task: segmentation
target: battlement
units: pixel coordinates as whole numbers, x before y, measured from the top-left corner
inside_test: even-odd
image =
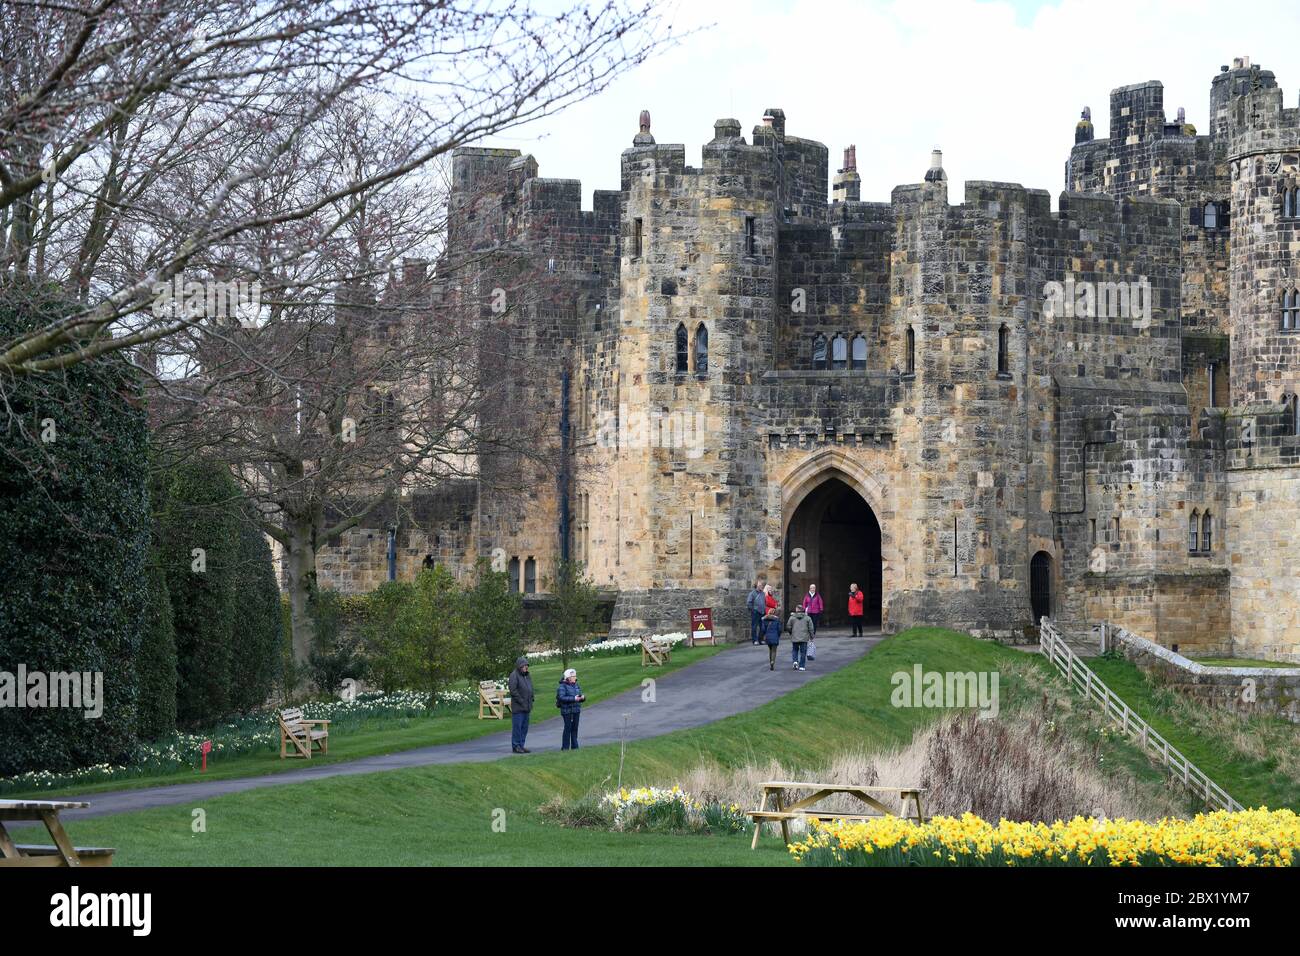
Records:
[[[1296,430],[1297,421],[1293,406],[1283,403],[1255,403],[1233,407],[1224,414],[1223,438],[1227,456],[1227,467],[1232,470],[1290,467],[1300,465],[1300,438]]]

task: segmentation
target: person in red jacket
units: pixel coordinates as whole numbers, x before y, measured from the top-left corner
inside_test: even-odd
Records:
[[[863,636],[864,595],[854,582],[850,587],[850,591],[848,599],[848,612],[852,628],[852,636]]]

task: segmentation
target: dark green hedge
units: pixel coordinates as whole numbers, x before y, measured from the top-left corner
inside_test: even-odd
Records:
[[[165,573],[172,604],[177,656],[176,722],[185,727],[207,724],[265,704],[281,671],[282,622],[280,600],[269,547],[240,498],[239,490],[226,467],[196,457],[174,467],[162,480],[157,534],[159,559]]]
[[[171,600],[163,570],[155,559],[149,566],[149,602],[137,668],[139,687],[138,732],[142,740],[155,740],[174,731],[176,727],[177,660]]]
[[[0,708],[0,776],[36,769],[62,770],[125,759],[134,746],[137,720],[136,660],[148,598],[147,553],[149,545],[146,424],[135,370],[120,356],[108,356],[56,373],[22,376],[0,373],[0,431],[4,443],[0,462],[0,670],[14,675],[21,663],[30,672],[97,672],[103,674],[103,715],[87,720],[81,711],[46,707],[39,709]],[[10,286],[0,297],[0,346],[20,331],[38,327],[62,311],[57,302],[30,304]],[[42,442],[43,421],[52,423],[54,441]]]

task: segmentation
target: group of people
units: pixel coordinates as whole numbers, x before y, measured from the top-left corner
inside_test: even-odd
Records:
[[[512,753],[530,753],[525,744],[535,697],[528,659],[522,656],[517,659],[515,667],[508,680],[512,717]],[[578,730],[582,704],[587,699],[578,683],[576,669],[570,668],[564,671],[562,679],[556,690],[556,705],[563,720],[562,750],[579,749]]]
[[[769,669],[774,670],[782,628],[779,605],[772,587],[763,577],[758,577],[747,599],[747,606],[751,613],[751,641],[753,645],[767,644],[769,651]],[[825,609],[825,603],[815,584],[810,584],[807,593],[796,606],[785,623],[783,630],[791,634],[793,669],[803,671],[808,661],[816,656],[809,653]],[[865,599],[857,584],[852,583],[848,595],[848,612],[854,636],[862,636]]]

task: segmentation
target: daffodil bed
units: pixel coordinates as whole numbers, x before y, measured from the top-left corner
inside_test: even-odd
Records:
[[[959,818],[936,817],[921,825],[891,816],[858,824],[842,821],[811,825],[809,836],[789,849],[801,864],[820,866],[1300,866],[1300,817],[1292,811],[1259,809],[1235,812],[1217,811],[1187,819],[1165,819],[1155,823],[1078,817],[1050,824],[1001,821],[994,825],[968,812]]]

